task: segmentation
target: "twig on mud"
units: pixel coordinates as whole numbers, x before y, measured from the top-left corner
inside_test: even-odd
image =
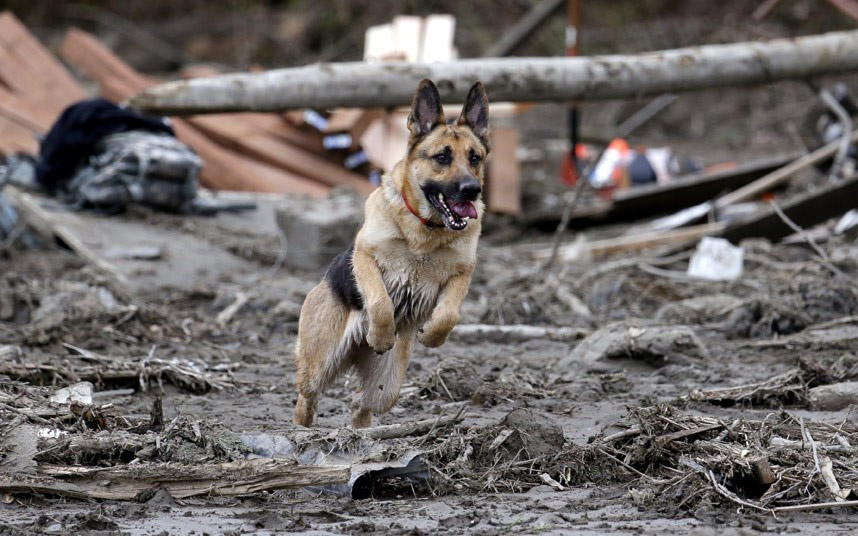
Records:
[[[823,508],[846,507],[858,506],[858,500],[853,500],[851,501],[816,503],[777,507],[770,510],[774,513],[819,509]]]
[[[638,435],[641,433],[641,426],[634,426],[626,430],[615,433],[600,439],[600,442],[605,443],[611,443],[617,440]]]
[[[652,266],[666,265],[685,260],[691,257],[693,252],[689,250],[671,256],[651,258],[647,257],[638,257],[623,259],[602,263],[584,274],[576,280],[577,286],[582,287],[588,284],[590,279],[603,275],[612,271],[633,268],[642,263],[646,263]]]
[[[439,372],[437,376],[437,378],[441,386],[444,390],[450,400],[455,402],[456,398],[452,396],[452,395],[442,377],[439,370]]]
[[[32,409],[26,408],[17,408],[3,402],[0,402],[0,408],[16,413],[34,422],[42,424],[51,424],[51,422],[36,414]]]
[[[806,231],[787,216],[775,201],[771,201],[770,204],[775,212],[782,221],[795,232],[801,235],[807,243],[811,246],[821,259],[827,263],[831,261],[830,260],[827,254]]]
[[[463,417],[463,415],[467,408],[467,402],[465,402],[451,420],[447,421],[444,416],[439,416],[435,421],[430,429],[424,434],[423,439],[414,447],[418,449],[422,448],[432,436],[432,434],[439,425],[442,426],[452,423],[460,422]]]
[[[379,440],[403,437],[426,431],[427,433],[439,426],[443,426],[461,420],[463,411],[459,411],[456,415],[448,416],[441,416],[431,419],[426,419],[409,423],[385,425],[359,430],[359,433],[369,438]]]
[[[576,341],[590,334],[589,329],[564,326],[557,327],[516,324],[505,325],[485,324],[460,324],[455,327],[450,335],[454,339],[470,342],[483,343],[489,340],[496,342],[521,342],[536,339],[546,339],[554,341],[567,342]]]
[[[597,451],[608,458],[612,460],[626,469],[642,478],[649,481],[653,483],[661,484],[666,482],[666,481],[652,477],[643,473],[635,468],[609,453],[601,448],[597,448]]]
[[[712,470],[708,470],[705,474],[706,477],[712,485],[716,492],[717,492],[724,497],[740,505],[770,513],[773,513],[772,509],[767,508],[744,500],[739,497],[718,483]]]
[[[558,254],[562,236],[567,227],[572,215],[574,209],[578,202],[585,187],[590,182],[586,179],[590,172],[592,165],[588,167],[585,173],[579,176],[575,186],[568,195],[562,215],[554,234],[551,254],[544,264],[541,266],[540,271],[546,271],[550,269],[556,261]],[[601,154],[593,161],[597,162]]]
[[[808,331],[828,328],[851,324],[858,322],[858,315],[851,315],[807,326],[803,331]]]
[[[224,328],[232,319],[239,310],[247,304],[252,297],[252,293],[247,293],[240,291],[236,293],[234,301],[217,315],[216,320],[217,325],[221,328]]]
[[[812,470],[808,476],[808,482],[807,487],[809,488],[814,475],[821,472],[819,457],[816,443],[808,430],[806,429],[803,417],[798,418],[802,437],[811,447],[815,467],[813,472]]]
[[[73,345],[68,343],[62,343],[62,346],[76,353],[79,358],[102,363],[110,363],[116,361],[113,359]]]
[[[820,465],[820,471],[822,478],[837,502],[844,502],[845,500],[840,485],[839,485],[833,472],[833,464],[831,458],[825,455]]]
[[[646,273],[659,277],[663,277],[672,279],[676,281],[685,282],[700,282],[699,278],[693,276],[689,276],[687,272],[675,270],[668,270],[660,268],[644,263],[638,263],[637,268]]]

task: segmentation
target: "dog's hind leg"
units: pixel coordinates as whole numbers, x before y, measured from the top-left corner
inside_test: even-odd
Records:
[[[392,350],[381,356],[374,355],[370,352],[362,353],[356,357],[354,365],[361,384],[361,391],[355,394],[352,405],[352,428],[364,428],[371,425],[373,414],[383,414],[390,410],[397,401],[409,362],[415,334],[411,331],[398,334]]]
[[[297,390],[299,394],[297,401],[293,420],[296,424],[308,427],[312,425],[314,419],[317,400],[328,386],[349,363],[349,355],[354,349],[356,342],[360,337],[361,318],[359,312],[352,312],[335,298],[326,282],[323,282],[309,293],[302,308],[299,324],[299,333],[295,348]]]

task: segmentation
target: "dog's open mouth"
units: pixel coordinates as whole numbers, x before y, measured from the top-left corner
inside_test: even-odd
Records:
[[[440,215],[444,224],[448,229],[460,231],[466,228],[468,223],[466,219],[478,219],[477,210],[473,201],[464,201],[452,202],[445,197],[441,192],[428,196],[430,203],[436,208]]]

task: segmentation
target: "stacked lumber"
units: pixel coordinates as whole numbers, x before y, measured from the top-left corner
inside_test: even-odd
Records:
[[[0,17],[0,155],[20,151],[35,153],[38,149],[36,134],[42,134],[47,131],[58,113],[71,102],[86,97],[86,93],[63,67],[39,41],[32,36],[18,19],[9,12],[1,12]]]
[[[367,195],[374,188],[366,177],[346,169],[336,156],[322,148],[322,133],[303,131],[281,114],[231,113],[171,119],[178,138],[196,150],[205,163],[199,180],[203,185],[215,189],[297,194],[322,197],[335,187],[345,187]],[[26,28],[10,11],[0,13],[0,155],[22,151],[35,155],[38,151],[37,135],[45,134],[65,107],[89,96],[66,69]],[[60,47],[61,57],[84,76],[97,83],[102,96],[117,103],[161,81],[137,72],[92,35],[77,29],[70,29]]]

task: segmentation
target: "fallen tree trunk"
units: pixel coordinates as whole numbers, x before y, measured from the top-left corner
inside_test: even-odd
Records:
[[[149,88],[128,101],[135,108],[171,115],[234,111],[281,111],[294,108],[379,107],[406,105],[411,102],[416,84],[423,78],[434,79],[444,101],[462,102],[474,80],[481,80],[493,101],[565,101],[581,99],[628,98],[680,91],[771,82],[858,70],[858,34],[858,30],[788,39],[695,47],[638,54],[568,58],[537,58],[477,59],[431,64],[414,64],[399,62],[318,64],[254,74],[233,74],[169,83]]]
[[[89,499],[133,500],[142,493],[155,488],[164,488],[174,499],[200,495],[216,495],[235,496],[286,488],[334,484],[348,482],[351,469],[347,466],[300,466],[293,460],[255,459],[228,463],[187,466],[170,464],[100,468],[69,466],[40,466],[39,476],[17,475],[0,479],[0,493],[37,493]]]

